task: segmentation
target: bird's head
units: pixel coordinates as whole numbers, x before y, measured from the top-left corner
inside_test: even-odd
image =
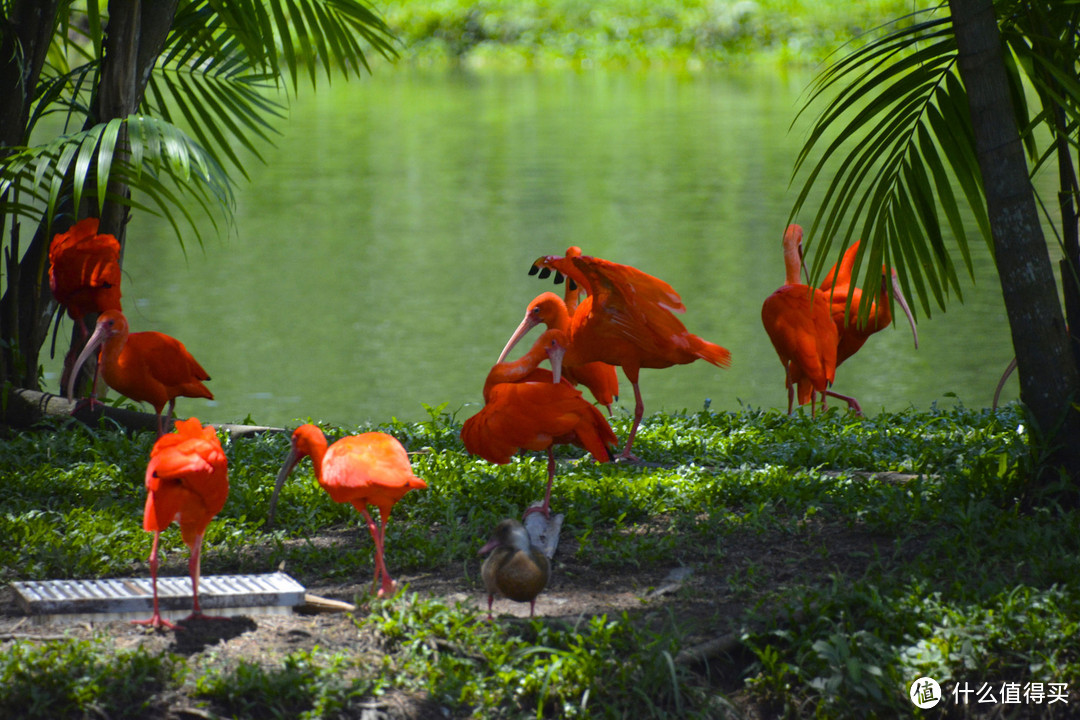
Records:
[[[523,319],[506,344],[497,361],[502,362],[517,343],[534,327],[541,324],[549,326],[567,324],[569,320],[564,300],[552,292],[545,292],[536,297],[528,306]]]
[[[561,373],[563,358],[570,341],[565,331],[556,329],[549,329],[542,334],[534,345],[536,349],[542,348],[550,361],[553,377],[553,382],[557,383],[561,382]]]
[[[327,441],[321,429],[312,424],[306,424],[297,428],[292,434],[290,451],[286,457],[276,479],[273,493],[271,498],[266,526],[270,527],[273,521],[277,502],[280,492],[285,482],[298,462],[305,456],[310,456],[320,461],[327,448]]]
[[[67,398],[73,401],[74,393],[74,385],[81,369],[86,360],[98,351],[99,347],[114,337],[120,337],[121,345],[130,332],[127,320],[119,310],[109,310],[100,314],[96,324],[95,330],[74,363],[69,379],[67,391]]]
[[[532,546],[527,532],[521,523],[512,519],[504,519],[498,523],[487,543],[479,550],[478,555],[485,555],[499,547],[505,547],[527,552]]]

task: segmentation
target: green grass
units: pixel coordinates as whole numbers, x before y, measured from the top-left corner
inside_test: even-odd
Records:
[[[628,66],[669,65],[694,68],[762,60],[787,64],[817,64],[831,52],[879,26],[935,4],[921,0],[872,0],[857,3],[803,0],[512,0],[438,0],[432,3],[415,0],[387,0],[376,5],[401,42],[403,58],[422,63],[464,61],[479,65],[511,66]]]
[[[861,419],[833,410],[817,418],[755,410],[650,416],[634,448],[651,466],[600,465],[562,453],[553,499],[568,515],[562,542],[583,583],[591,573],[656,573],[683,564],[717,583],[682,589],[671,604],[564,620],[487,624],[475,607],[407,592],[390,601],[365,600],[368,612],[356,614],[357,633],[380,652],[296,651],[272,666],[116,650],[104,634],[91,641],[10,642],[0,659],[0,717],[17,707],[26,717],[121,717],[132,708],[158,708],[179,692],[227,717],[355,717],[363,700],[395,692],[430,698],[459,717],[714,717],[731,705],[800,717],[891,716],[910,713],[907,684],[928,674],[947,687],[956,682],[1080,683],[1080,516],[1025,491],[1036,450],[1016,408],[991,411],[936,407]],[[142,478],[152,437],[64,425],[15,434],[0,443],[0,565],[0,580],[144,575],[151,536],[141,530]],[[467,456],[458,437],[461,421],[438,407],[427,422],[381,424],[405,443],[429,490],[409,493],[394,511],[389,552],[394,573],[438,572],[470,562],[492,526],[539,496],[547,462],[537,453],[498,467]],[[358,526],[355,510],[330,503],[303,462],[282,493],[275,530],[262,528],[274,477],[289,446],[284,434],[224,442],[230,465],[230,500],[207,534],[203,572],[270,572],[283,561],[302,582],[367,577],[372,571],[370,545],[331,549],[305,539]],[[738,632],[737,648],[705,666],[675,662],[680,652],[701,639]],[[183,574],[187,555],[175,529],[162,534],[167,567]],[[367,428],[326,428],[332,438]]]

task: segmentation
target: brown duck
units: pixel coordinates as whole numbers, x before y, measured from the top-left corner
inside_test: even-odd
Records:
[[[499,593],[511,600],[530,603],[530,618],[534,613],[535,599],[548,583],[550,568],[548,560],[541,550],[531,545],[529,537],[521,523],[511,519],[505,519],[498,524],[488,542],[480,549],[479,554],[491,553],[482,565],[482,575],[488,595],[488,619],[492,617],[491,612],[494,595]]]

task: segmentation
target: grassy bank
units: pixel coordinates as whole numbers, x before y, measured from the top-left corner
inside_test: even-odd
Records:
[[[777,62],[787,64],[816,64],[837,48],[884,24],[935,4],[924,0],[871,0],[857,3],[807,0],[481,0],[439,0],[431,3],[414,0],[387,0],[375,4],[401,41],[404,59],[415,62],[466,62],[471,64],[509,66],[675,65],[696,68],[754,61]]]
[[[398,695],[455,717],[716,717],[728,710],[809,717],[891,716],[912,711],[906,688],[917,676],[934,676],[947,694],[956,683],[1068,683],[1074,707],[1080,674],[1080,516],[1033,504],[1020,492],[1032,449],[1016,411],[931,410],[859,419],[832,411],[816,420],[754,410],[648,417],[635,448],[651,466],[600,465],[563,456],[552,496],[556,509],[567,513],[552,595],[596,590],[595,611],[489,624],[468,597],[481,599],[475,553],[499,518],[516,515],[541,492],[546,462],[532,455],[498,467],[466,456],[457,435],[461,421],[434,409],[430,422],[382,426],[405,442],[430,490],[411,493],[396,507],[388,535],[390,570],[406,577],[441,576],[442,592],[405,592],[389,602],[361,594],[341,648],[315,633],[314,646],[262,660],[120,646],[108,622],[85,638],[37,639],[6,635],[0,660],[0,717],[132,717],[189,706],[209,717],[361,717],[367,704]],[[152,437],[66,427],[19,434],[0,442],[0,569],[0,580],[145,575],[150,536],[141,530],[142,476]],[[274,475],[288,448],[284,435],[226,442],[232,490],[224,511],[208,530],[203,573],[268,572],[283,564],[306,585],[372,577],[370,539],[354,531],[347,546],[319,541],[357,526],[356,511],[330,503],[306,470],[285,487],[275,531],[262,529]],[[631,579],[638,599],[627,610],[605,607],[604,583]],[[175,529],[163,536],[168,574],[184,575],[186,553]],[[689,569],[689,578],[664,591],[657,590],[673,567]]]

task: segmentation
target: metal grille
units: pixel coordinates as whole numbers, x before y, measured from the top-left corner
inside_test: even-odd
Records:
[[[12,583],[18,602],[25,612],[36,619],[74,621],[122,619],[151,613],[153,605],[153,590],[150,578],[125,579],[22,581]],[[200,578],[200,604],[208,614],[227,615],[248,615],[290,611],[292,607],[304,601],[305,589],[289,575],[279,572],[273,574],[206,576]],[[170,619],[190,614],[193,602],[190,577],[158,577],[159,606],[163,617]]]

